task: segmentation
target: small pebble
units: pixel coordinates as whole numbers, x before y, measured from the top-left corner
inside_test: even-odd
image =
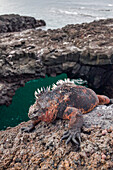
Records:
[[[107,130],[103,130],[102,133],[102,135],[106,135],[107,134]]]
[[[104,161],[106,159],[106,155],[102,153],[101,156]]]

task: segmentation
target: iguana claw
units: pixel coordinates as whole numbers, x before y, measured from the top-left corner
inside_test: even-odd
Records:
[[[61,142],[63,139],[67,139],[66,142],[66,146],[71,140],[73,144],[74,143],[76,145],[80,146],[81,141],[80,132],[79,131],[75,132],[74,132],[70,130],[66,132],[65,132],[62,138],[61,137]]]
[[[21,130],[23,132],[28,132],[26,133],[32,132],[35,128],[35,127],[31,125],[32,126],[26,127],[22,127]]]

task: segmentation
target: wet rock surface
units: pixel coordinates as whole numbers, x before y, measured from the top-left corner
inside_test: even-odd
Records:
[[[8,128],[4,131],[0,131],[0,169],[12,169],[10,170],[19,169],[25,170],[30,169],[39,169],[44,170],[48,169],[52,170],[55,169],[59,170],[82,169],[86,170],[87,169],[108,170],[106,169],[113,170],[113,124],[107,124],[103,128],[103,124],[100,122],[96,123],[94,122],[91,126],[86,122],[83,127],[83,130],[81,134],[82,140],[81,145],[81,149],[77,153],[75,147],[70,142],[66,147],[65,143],[65,139],[61,144],[60,140],[63,134],[68,128],[68,121],[61,120],[57,120],[54,125],[53,123],[47,124],[42,122],[37,125],[35,130],[31,133],[25,133],[21,132],[21,128],[30,124],[30,121],[24,122],[13,128]],[[106,112],[108,113],[111,112],[111,108],[113,105],[109,105],[111,106],[107,106]],[[100,113],[106,109],[101,107],[101,111],[97,111]],[[104,122],[106,121],[107,115],[106,113]],[[112,111],[111,120],[113,117],[113,109]],[[89,114],[89,123],[91,119]],[[98,110],[100,109],[100,105],[97,109]],[[97,117],[95,113],[95,119]],[[91,111],[94,112],[96,111]]]
[[[43,26],[47,25],[46,24],[44,20],[37,20],[33,17],[26,16],[22,16],[15,14],[9,14],[5,15],[0,15],[0,33],[15,32],[21,31],[24,30],[38,27]]]
[[[46,31],[40,29],[38,30],[34,30],[32,29],[17,33],[10,33],[0,34],[0,105],[4,104],[9,105],[11,101],[16,89],[23,85],[29,80],[36,79],[36,78],[45,77],[45,75],[51,76],[55,76],[62,73],[67,73],[68,77],[73,78],[82,78],[87,80],[89,87],[93,88],[97,93],[103,93],[112,98],[113,98],[113,35],[113,19],[109,19],[105,20],[95,21],[91,23],[87,23],[72,25],[67,25],[61,29],[51,30],[50,29]]]

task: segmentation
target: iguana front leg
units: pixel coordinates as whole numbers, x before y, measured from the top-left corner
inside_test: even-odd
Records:
[[[80,136],[82,125],[83,127],[83,117],[81,113],[82,112],[77,109],[73,107],[67,107],[65,111],[64,110],[63,119],[67,119],[70,120],[69,125],[69,130],[66,132],[64,134],[61,140],[66,139],[67,139],[66,142],[67,145],[70,141],[78,146],[80,146],[81,140],[81,134]]]
[[[34,130],[36,125],[41,121],[38,120],[32,120],[32,122],[30,126],[26,127],[22,127],[21,130],[21,131],[25,132],[29,132],[28,133],[33,131]]]
[[[37,116],[33,118],[31,118],[32,122],[32,123],[29,127],[25,127],[21,128],[21,131],[25,132],[29,132],[28,133],[33,131],[34,130],[36,125],[41,121],[43,121],[49,123],[53,122],[56,118],[57,114],[57,110],[55,109],[48,109],[48,111],[47,109],[45,113],[40,113],[42,114],[38,113],[39,116]],[[32,107],[33,109],[33,105],[31,108],[31,112],[33,110]],[[37,114],[38,111],[33,112],[35,113],[36,112]]]

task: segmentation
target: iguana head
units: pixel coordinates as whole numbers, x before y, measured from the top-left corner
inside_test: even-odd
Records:
[[[42,118],[43,112],[40,105],[39,105],[37,101],[36,100],[35,104],[31,105],[31,107],[29,109],[28,116],[31,120],[35,120],[40,119],[41,116]]]
[[[46,107],[47,109],[48,105],[48,100],[50,100],[48,96],[48,94],[50,91],[50,87],[47,87],[47,89],[41,88],[41,90],[37,89],[37,91],[35,91],[35,95],[36,99],[35,103],[32,105],[31,106],[29,109],[28,116],[31,120],[37,120],[43,118],[43,115]]]

